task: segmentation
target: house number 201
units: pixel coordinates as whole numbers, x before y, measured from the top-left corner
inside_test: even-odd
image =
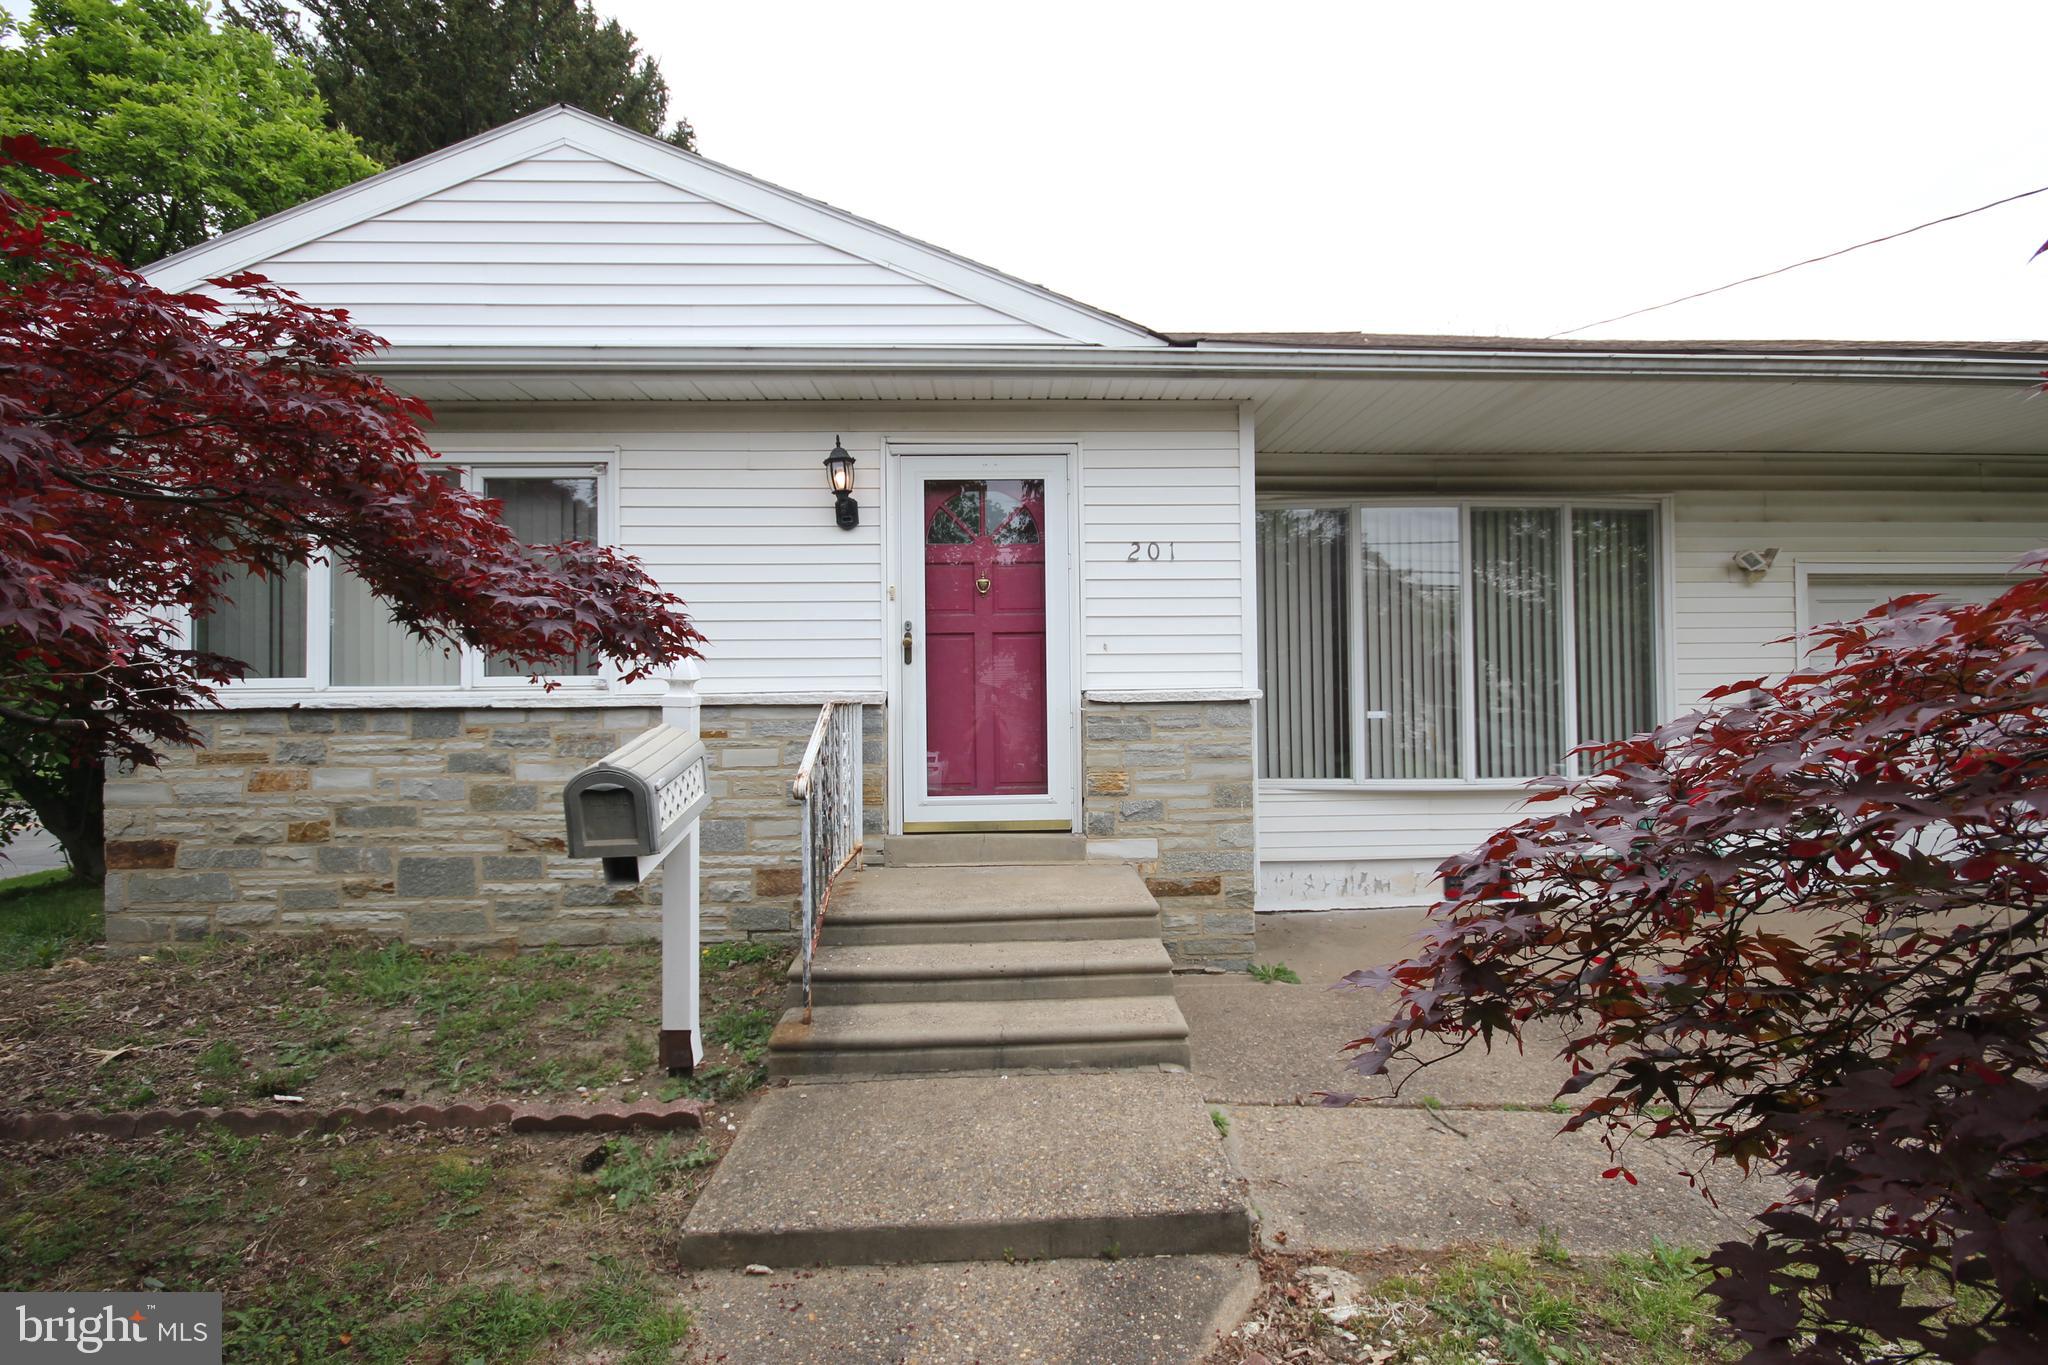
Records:
[[[1170,562],[1176,559],[1174,542],[1147,542],[1132,541],[1126,562],[1134,562],[1142,559],[1152,562],[1163,560]]]

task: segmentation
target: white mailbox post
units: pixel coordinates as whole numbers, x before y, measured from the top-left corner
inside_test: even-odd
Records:
[[[662,723],[636,736],[572,778],[563,792],[569,856],[601,859],[606,883],[615,886],[637,885],[662,867],[662,996],[658,1054],[660,1065],[674,1071],[691,1072],[703,1057],[699,1016],[699,969],[700,965],[698,821],[708,801],[707,759],[699,736],[698,667],[688,660],[673,669],[662,694]]]

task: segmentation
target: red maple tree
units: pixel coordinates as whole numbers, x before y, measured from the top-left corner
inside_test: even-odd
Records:
[[[356,366],[383,343],[336,311],[314,308],[252,273],[210,281],[210,293],[167,294],[122,265],[46,233],[55,215],[0,191],[0,762],[0,780],[33,805],[83,875],[100,874],[100,775],[106,760],[149,765],[164,746],[194,742],[190,714],[245,669],[238,661],[188,648],[181,623],[244,571],[270,576],[324,554],[358,574],[406,628],[432,643],[475,647],[535,669],[588,653],[621,663],[628,679],[695,654],[699,640],[677,596],[660,589],[631,557],[584,541],[546,547],[544,558],[520,544],[498,515],[498,505],[435,477],[421,425],[430,412]],[[12,136],[0,141],[0,159],[57,175],[76,175],[61,152]]]
[[[2048,1359],[2048,572],[2048,553],[2023,564],[2031,573],[1987,605],[1940,605],[1923,593],[1817,632],[1818,668],[1718,688],[1706,708],[1604,753],[1599,775],[1540,793],[1564,809],[1522,821],[1443,865],[1447,897],[1413,960],[1346,981],[1397,992],[1394,1018],[1354,1044],[1356,1070],[1378,1075],[1428,1036],[1462,1047],[1522,1036],[1534,1020],[1564,1022],[1576,1110],[1564,1128],[1600,1123],[1618,1154],[1611,1178],[1627,1178],[1626,1147],[1638,1138],[1690,1141],[1708,1155],[1789,1175],[1793,1195],[1761,1216],[1754,1240],[1725,1244],[1710,1259],[1724,1316],[1762,1362],[1939,1358],[1990,1363]]]

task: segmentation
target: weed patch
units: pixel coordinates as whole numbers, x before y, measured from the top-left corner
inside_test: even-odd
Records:
[[[1301,978],[1295,970],[1285,964],[1276,963],[1272,964],[1254,964],[1250,969],[1251,976],[1257,981],[1268,984],[1279,983],[1297,985],[1302,983]]]
[[[670,1135],[663,1135],[645,1146],[630,1138],[613,1138],[605,1144],[606,1159],[596,1172],[595,1185],[621,1210],[649,1201],[668,1185],[674,1175],[715,1165],[717,1154],[709,1142],[700,1140],[684,1148]]]
[[[1394,1365],[1683,1365],[1736,1359],[1741,1353],[1715,1320],[1699,1263],[1692,1253],[1656,1243],[1648,1255],[1575,1257],[1552,1235],[1544,1234],[1534,1252],[1501,1247],[1310,1258],[1278,1255],[1266,1259],[1267,1288],[1250,1316],[1262,1326],[1250,1336],[1232,1337],[1210,1360],[1216,1363],[1251,1359],[1368,1360]],[[1301,1272],[1310,1264],[1328,1264],[1357,1276],[1363,1293],[1340,1328]]]
[[[769,943],[748,941],[711,944],[702,949],[703,967],[715,971],[726,971],[738,966],[762,963],[777,959],[784,951]]]

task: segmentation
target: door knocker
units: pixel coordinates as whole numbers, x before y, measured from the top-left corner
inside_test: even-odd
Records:
[[[975,584],[978,595],[986,596],[989,592],[991,587],[991,579],[985,575],[977,578]]]

